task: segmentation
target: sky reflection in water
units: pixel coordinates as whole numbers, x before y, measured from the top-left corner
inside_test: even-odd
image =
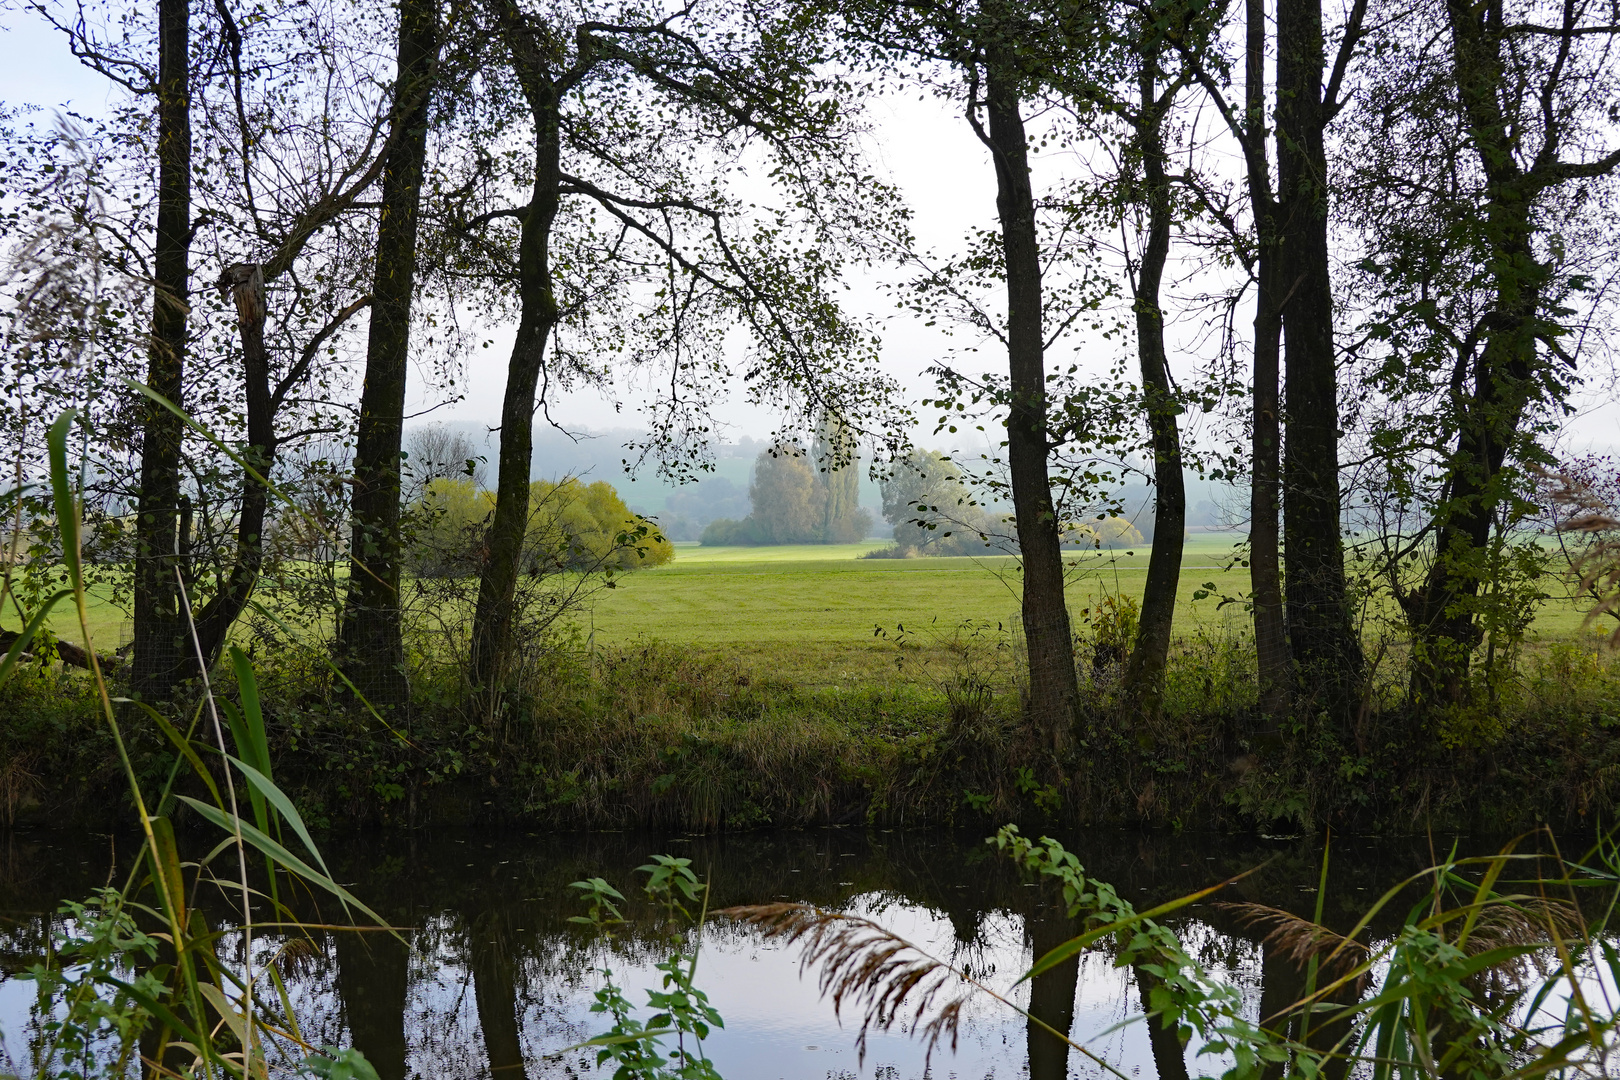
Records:
[[[592,1053],[546,1056],[607,1028],[589,1008],[606,966],[637,1005],[657,982],[661,954],[654,910],[636,900],[636,867],[655,852],[685,855],[713,886],[712,907],[789,898],[864,914],[1000,989],[1007,989],[1033,958],[1078,931],[1059,911],[1055,892],[1030,885],[983,846],[983,833],[825,829],[698,838],[634,833],[530,836],[447,830],[327,839],[323,847],[339,878],[393,923],[410,928],[411,953],[385,934],[322,934],[289,983],[295,1007],[310,1042],[361,1046],[384,1079],[497,1077],[501,1080],[596,1075]],[[763,942],[751,931],[724,924],[706,930],[697,978],[727,1022],[703,1047],[726,1080],[910,1080],[924,1075],[924,1049],[902,1025],[871,1036],[864,1065],[854,1047],[860,1016],[847,1011],[841,1026],[810,972],[801,978],[796,951]],[[1229,891],[1231,897],[1311,914],[1321,852],[1318,843],[1097,831],[1065,839],[1092,873],[1144,908],[1264,864]],[[0,839],[0,973],[15,969],[38,946],[57,899],[86,896],[134,853],[135,842],[22,831]],[[1119,1024],[1143,1010],[1133,974],[1095,952],[1013,992],[1013,999],[1073,1035],[1128,1076],[1161,1076],[1144,1023]],[[928,1076],[964,1080],[1103,1076],[1101,1069],[982,995],[966,1009],[959,1046],[936,1050]],[[1243,987],[1248,1015],[1297,997],[1304,979],[1219,906],[1202,903],[1173,924],[1193,954]],[[1428,840],[1336,844],[1325,921],[1344,930],[1384,888],[1428,863]],[[606,943],[566,919],[583,911],[569,881],[602,875],[628,895],[627,923]],[[0,982],[0,1037],[15,1064],[27,1061],[26,1015],[33,988],[6,976]],[[232,921],[227,896],[203,898],[215,926]],[[303,917],[333,921],[337,913],[310,907]],[[254,950],[261,963],[278,944],[267,938]]]

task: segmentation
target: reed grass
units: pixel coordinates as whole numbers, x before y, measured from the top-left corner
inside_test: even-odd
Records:
[[[1036,958],[1014,987],[1082,952],[1099,948],[1147,982],[1144,1012],[1124,1021],[1157,1025],[1172,1036],[1154,1047],[1161,1075],[1188,1075],[1183,1053],[1191,1045],[1215,1071],[1197,1073],[1211,1080],[1364,1076],[1376,1080],[1607,1078],[1620,1066],[1620,953],[1615,948],[1613,919],[1620,896],[1620,849],[1613,834],[1601,838],[1583,858],[1566,861],[1549,831],[1555,865],[1547,873],[1542,856],[1519,854],[1522,836],[1487,858],[1446,858],[1381,895],[1346,935],[1322,926],[1323,893],[1313,920],[1254,905],[1231,905],[1245,918],[1271,926],[1270,940],[1307,974],[1303,996],[1272,1015],[1251,1019],[1240,987],[1206,969],[1159,920],[1222,889],[1224,882],[1139,913],[1108,884],[1088,876],[1077,858],[1049,837],[1031,842],[1010,825],[989,841],[1028,874],[1060,883],[1069,918],[1083,920],[1084,932]],[[878,922],[797,902],[731,907],[717,912],[800,949],[801,961],[840,1013],[849,1005],[861,1018],[856,1041],[863,1054],[867,1033],[901,1024],[929,1048],[955,1040],[962,1009],[975,996],[993,999],[1087,1058],[1097,1070],[1126,1080],[1121,1068],[1092,1049],[1094,1033],[1059,1031],[1016,1004],[1011,993],[924,951]],[[1369,926],[1415,884],[1428,886],[1391,936],[1368,941]],[[1326,887],[1329,846],[1324,843],[1321,882]]]
[[[375,1080],[375,1073],[356,1051],[316,1047],[304,1041],[276,967],[255,968],[252,936],[264,921],[296,936],[298,922],[278,899],[279,883],[292,881],[331,894],[347,911],[382,922],[331,876],[297,808],[272,778],[268,735],[252,666],[239,648],[230,650],[237,701],[217,700],[204,672],[201,698],[184,733],[151,706],[115,697],[97,654],[80,551],[80,509],[68,476],[66,442],[76,416],[69,410],[48,430],[49,481],[61,537],[67,586],[27,613],[23,631],[0,661],[0,686],[11,680],[56,605],[70,602],[88,651],[91,698],[121,768],[128,806],[144,840],[140,856],[121,886],[65,907],[73,926],[26,976],[36,983],[36,1039],[30,1050],[36,1075],[56,1077],[122,1076],[132,1066],[156,1076],[261,1077],[273,1068],[286,1074],[350,1076]],[[149,720],[175,750],[172,768],[156,785],[139,773],[124,734],[130,719]],[[182,805],[220,830],[225,838],[202,860],[182,860],[171,817]],[[232,931],[209,929],[190,904],[195,891],[206,886],[232,890],[239,901],[240,920]],[[217,945],[229,933],[242,936],[243,971],[220,962]],[[177,790],[183,772],[208,795],[200,799]],[[0,596],[22,609],[7,568]],[[249,861],[263,862],[266,877],[256,882],[249,873]],[[233,739],[227,741],[220,714],[227,716]]]

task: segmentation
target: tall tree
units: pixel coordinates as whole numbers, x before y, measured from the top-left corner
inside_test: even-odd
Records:
[[[1269,729],[1286,713],[1294,682],[1285,624],[1280,555],[1281,414],[1280,409],[1281,319],[1278,290],[1275,200],[1272,183],[1265,90],[1267,30],[1265,0],[1245,0],[1244,109],[1239,124],[1255,241],[1250,264],[1255,286],[1252,346],[1250,544],[1252,609],[1257,661],[1259,711]]]
[[[1029,667],[1029,717],[1057,752],[1066,752],[1072,744],[1078,688],[1070,623],[1065,601],[1060,526],[1048,469],[1049,449],[1041,250],[1037,236],[1021,85],[1025,78],[1011,37],[1004,31],[982,46],[969,72],[969,122],[991,152],[995,169],[1007,299],[1007,340],[1009,405],[1007,457],[1024,578],[1021,612]],[[989,124],[980,124],[978,86],[982,64],[983,110]]]
[[[839,313],[826,289],[858,219],[889,212],[889,200],[852,159],[839,89],[816,75],[819,33],[771,7],[711,0],[659,18],[557,4],[499,4],[494,17],[505,60],[528,108],[522,124],[533,147],[526,204],[469,212],[458,229],[499,263],[493,227],[515,219],[519,225],[514,286],[520,320],[503,402],[499,476],[474,621],[472,673],[485,723],[498,727],[499,693],[514,627],[536,413],[553,384],[605,380],[600,355],[619,354],[627,366],[667,364],[669,393],[655,404],[649,452],[677,472],[702,454],[715,378],[729,367],[718,330],[724,320],[741,320],[759,352],[746,371],[752,396],[812,415],[830,411],[880,430],[893,428],[892,383],[861,362],[872,343]],[[726,165],[757,149],[772,158],[784,207],[749,207],[728,188]],[[472,186],[491,186],[474,170]]]
[[[1344,81],[1364,35],[1365,0],[1355,0],[1342,28],[1331,74],[1323,85],[1326,55],[1320,0],[1278,0],[1276,85],[1269,116],[1265,91],[1268,34],[1265,0],[1246,0],[1243,55],[1244,97],[1241,108],[1228,97],[1222,66],[1177,42],[1242,152],[1252,235],[1234,237],[1256,287],[1253,351],[1251,466],[1251,567],[1261,711],[1273,727],[1296,687],[1310,686],[1328,710],[1342,718],[1351,707],[1360,682],[1361,650],[1351,623],[1345,579],[1338,461],[1339,417],[1328,235],[1328,176],[1325,151],[1326,131],[1343,106]],[[1278,544],[1279,518],[1288,573],[1285,607]],[[1271,167],[1273,141],[1279,165],[1274,180]],[[1307,683],[1300,681],[1301,668],[1312,672]]]
[[[400,603],[401,569],[401,445],[416,275],[418,215],[427,141],[432,83],[436,74],[441,44],[438,0],[400,0],[393,103],[387,155],[383,170],[370,323],[353,467],[348,588],[338,630],[337,655],[347,680],[376,706],[408,706],[409,690],[404,663]]]
[[[88,362],[64,368],[56,377],[94,408],[95,429],[83,446],[87,505],[105,515],[102,533],[118,551],[129,504],[136,504],[134,559],[135,688],[148,698],[167,697],[177,680],[196,673],[196,645],[210,664],[257,584],[270,518],[267,479],[286,445],[339,430],[330,369],[339,363],[332,338],[363,303],[353,286],[356,265],[339,225],[378,174],[386,111],[367,63],[375,48],[365,25],[374,9],[358,5],[342,27],[315,17],[294,1],[258,7],[244,26],[222,0],[209,18],[187,26],[185,10],[159,9],[159,65],[153,68],[139,38],[84,18],[64,23],[44,6],[39,12],[65,33],[75,54],[139,101],[157,100],[157,142],[141,109],[116,110],[105,120],[60,126],[55,142],[87,189],[72,211],[66,189],[39,192],[35,207],[47,220],[65,211],[89,242],[88,301],[100,301]],[[201,244],[244,258],[225,267],[220,289],[237,314],[241,347],[212,335],[210,349],[187,349],[186,322],[193,337],[218,314],[207,289],[178,298],[177,282],[191,271],[188,248]],[[127,303],[107,302],[155,280],[160,285],[152,332],[138,335],[154,399],[134,396],[114,376],[134,372],[135,342],[119,329]],[[173,79],[187,52],[208,59],[207,78],[193,76],[176,103]],[[173,410],[178,407],[219,440],[198,438]],[[150,261],[142,235],[154,216],[158,227]],[[196,643],[184,626],[182,597],[196,622]],[[243,468],[220,447],[234,443]],[[187,177],[193,160],[210,164]]]
[[[191,186],[192,152],[189,0],[159,0],[157,16],[158,63],[156,83],[158,184],[155,245],[152,264],[153,300],[147,386],[178,407],[183,401],[190,304]],[[168,701],[183,671],[187,654],[180,604],[179,551],[180,542],[182,421],[155,402],[142,402],[140,485],[136,510],[136,545],[134,573],[132,691],[150,701]]]
[[[1161,85],[1161,66],[1165,52],[1164,29],[1183,30],[1182,19],[1172,13],[1169,28],[1145,19],[1137,38],[1140,43],[1136,101],[1122,109],[1131,132],[1131,151],[1139,159],[1142,179],[1140,197],[1146,204],[1146,230],[1132,286],[1143,402],[1154,462],[1155,524],[1138,629],[1123,683],[1132,710],[1144,719],[1157,719],[1162,710],[1163,691],[1180,575],[1186,519],[1184,468],[1178,417],[1182,409],[1169,375],[1161,289],[1170,247],[1174,210],[1164,133],[1166,116],[1175,98],[1191,79],[1185,70]]]
[[[1349,54],[1360,34],[1367,0],[1355,0],[1330,84],[1325,87],[1326,59],[1321,0],[1278,0],[1277,41],[1278,280],[1287,286],[1279,301],[1284,333],[1283,539],[1287,566],[1286,616],[1292,658],[1329,713],[1341,719],[1349,715],[1359,694],[1362,665],[1361,642],[1351,619],[1346,586],[1338,451],[1340,427],[1328,227],[1330,182],[1325,151],[1326,129],[1339,108],[1337,95]]]
[[[225,266],[216,287],[233,301],[241,339],[243,441],[232,539],[213,574],[212,593],[194,612],[201,664],[212,665],[258,585],[265,560],[272,501],[270,487],[289,445],[342,427],[319,406],[320,388],[314,384],[318,357],[372,299],[361,291],[362,261],[348,255],[342,242],[329,242],[362,194],[374,188],[388,154],[389,101],[356,115],[348,111],[357,79],[345,70],[354,59],[350,45],[299,24],[283,29],[261,23],[242,30],[225,0],[217,0],[233,111],[230,122],[212,121],[213,149],[233,162],[226,182],[214,181],[208,192],[229,243],[265,252],[263,260]],[[304,69],[320,89],[290,101],[255,76],[276,65],[272,54],[292,40],[311,38],[328,48],[308,50]],[[311,115],[329,118],[317,154],[306,155],[307,166],[295,172],[286,162],[307,146],[296,133]],[[280,296],[275,343],[268,337],[271,289]],[[186,567],[194,589],[198,578],[195,565]]]
[[[823,520],[820,539],[825,543],[851,543],[864,539],[870,520],[861,510],[859,504],[859,447],[853,433],[834,415],[824,414],[817,427],[812,453],[824,494]]]
[[[1528,468],[1543,455],[1537,443],[1561,416],[1586,351],[1611,324],[1613,308],[1606,298],[1620,239],[1609,215],[1589,210],[1614,195],[1620,159],[1611,116],[1620,84],[1613,53],[1620,34],[1609,9],[1588,3],[1546,4],[1492,0],[1478,5],[1444,2],[1421,5],[1408,21],[1381,22],[1380,45],[1392,61],[1367,78],[1355,143],[1353,219],[1367,243],[1362,282],[1377,299],[1370,306],[1369,379],[1391,405],[1372,431],[1373,452],[1384,462],[1387,501],[1416,510],[1416,518],[1388,539],[1384,569],[1414,635],[1410,693],[1430,713],[1470,703],[1477,689],[1470,670],[1488,623],[1517,614],[1491,611],[1494,603],[1519,603],[1504,585],[1503,544],[1529,495]]]
[[[879,63],[909,62],[906,76],[960,101],[970,129],[989,153],[994,169],[998,224],[993,250],[975,251],[972,263],[1000,281],[1004,318],[975,306],[967,315],[973,326],[997,338],[1006,352],[1007,377],[974,381],[976,400],[990,398],[1005,411],[1007,472],[1023,569],[1021,612],[1029,672],[1027,720],[1057,754],[1066,755],[1074,745],[1078,687],[1061,552],[1062,512],[1048,458],[1063,438],[1053,429],[1045,359],[1050,335],[1061,335],[1074,319],[1048,310],[1061,306],[1065,292],[1046,288],[1046,261],[1054,252],[1042,243],[1024,112],[1050,92],[1061,71],[1100,56],[1098,12],[1090,6],[1017,4],[987,0],[971,4],[843,4],[847,35]],[[930,274],[927,288],[952,303],[960,302],[960,283],[948,272]],[[943,374],[948,390],[969,381],[948,368]]]

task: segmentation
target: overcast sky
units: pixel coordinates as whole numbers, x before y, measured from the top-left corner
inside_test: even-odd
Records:
[[[913,97],[880,99],[871,105],[872,153],[877,165],[899,186],[914,211],[914,230],[924,247],[954,248],[969,229],[994,223],[994,179],[988,156],[951,103]],[[103,113],[111,95],[104,80],[75,63],[60,37],[31,12],[11,8],[0,14],[0,56],[0,101],[62,107],[93,115]],[[883,365],[919,396],[930,388],[920,372],[943,355],[952,342],[907,314],[896,313],[872,274],[855,273],[848,278],[847,305],[857,313],[883,319]],[[492,348],[478,351],[462,383],[465,399],[431,413],[437,419],[494,424],[499,413],[510,333],[497,331]],[[1588,388],[1566,438],[1567,450],[1605,449],[1620,442],[1620,410],[1614,406],[1612,373],[1590,371]],[[626,408],[619,413],[595,392],[574,393],[558,403],[552,415],[572,427],[592,429],[638,427],[635,387],[623,387]],[[764,437],[774,426],[770,412],[749,407],[736,395],[716,410],[732,436]],[[442,399],[442,393],[417,378],[412,387],[410,410],[422,410]],[[1081,344],[1087,367],[1105,367],[1109,354],[1121,345]],[[1037,182],[1063,168],[1065,162],[1037,159]],[[1172,356],[1182,378],[1191,374],[1191,361]],[[916,434],[926,444],[936,443],[926,428]],[[1052,357],[1053,364],[1068,364],[1071,353]],[[957,346],[971,340],[958,336]]]

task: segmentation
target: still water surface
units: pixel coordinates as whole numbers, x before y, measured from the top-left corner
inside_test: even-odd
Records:
[[[513,1079],[597,1076],[592,1053],[554,1054],[608,1026],[588,1009],[607,969],[638,1005],[659,979],[653,965],[664,958],[653,909],[635,902],[638,867],[654,852],[685,856],[711,885],[710,908],[787,899],[865,914],[998,988],[1007,988],[1036,956],[1076,934],[1050,887],[1033,885],[983,844],[983,833],[832,829],[696,837],[641,833],[545,834],[442,830],[327,838],[322,848],[339,881],[406,933],[409,949],[385,934],[320,933],[293,969],[290,987],[306,1040],[361,1048],[385,1080],[444,1077]],[[697,979],[726,1022],[704,1047],[726,1080],[1056,1079],[1105,1075],[1098,1067],[988,998],[968,1008],[958,1047],[937,1050],[930,1065],[903,1027],[870,1037],[864,1063],[854,1049],[859,1016],[838,1018],[791,952],[737,926],[710,923],[703,936]],[[1312,915],[1321,859],[1320,843],[1096,830],[1062,838],[1094,876],[1111,882],[1140,910],[1256,868],[1221,895]],[[20,831],[0,836],[0,1072],[26,1064],[31,986],[11,976],[38,955],[61,898],[81,898],[126,871],[136,839]],[[1130,1075],[1151,1078],[1177,1071],[1155,1052],[1145,1023],[1118,1024],[1143,1011],[1133,972],[1094,952],[1018,988],[1011,997]],[[1206,902],[1183,910],[1170,924],[1207,966],[1241,986],[1252,1018],[1298,999],[1304,976],[1220,905]],[[1342,931],[1387,887],[1430,864],[1429,839],[1335,842],[1325,920]],[[625,922],[608,941],[567,919],[584,911],[570,882],[601,875],[630,897]],[[230,899],[202,897],[215,926],[231,922]],[[338,922],[341,913],[309,904],[303,918]],[[266,937],[254,951],[266,959],[279,943]]]

